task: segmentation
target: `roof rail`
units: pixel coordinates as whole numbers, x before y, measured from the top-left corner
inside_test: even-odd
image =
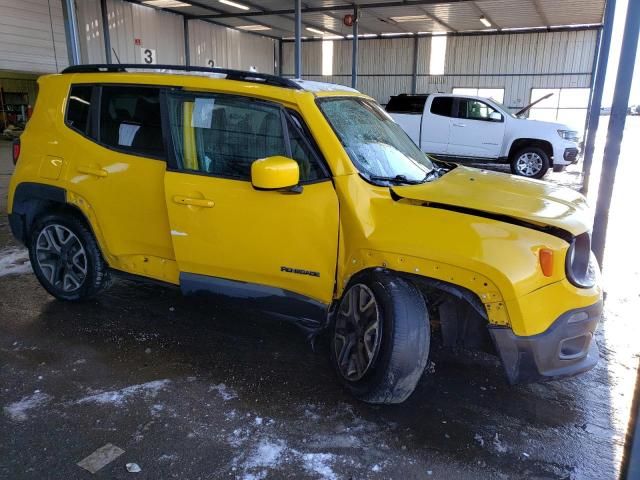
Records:
[[[132,64],[87,64],[70,66],[63,70],[61,74],[84,73],[92,73],[127,72],[127,69],[160,70],[168,70],[222,74],[227,75],[225,79],[260,83],[275,86],[297,89],[303,88],[293,80],[273,75],[261,73],[221,68],[214,68],[194,66],[176,65],[162,65]]]

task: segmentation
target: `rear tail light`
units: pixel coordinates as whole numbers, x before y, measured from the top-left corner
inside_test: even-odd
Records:
[[[553,276],[553,251],[549,249],[543,248],[539,252],[539,258],[540,264],[543,274],[547,277]]]
[[[20,140],[16,138],[13,142],[12,147],[12,154],[13,164],[16,165],[20,154],[21,145],[20,144]]]

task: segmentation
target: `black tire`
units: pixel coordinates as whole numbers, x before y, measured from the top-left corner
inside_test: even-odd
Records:
[[[541,179],[547,172],[551,165],[549,157],[541,148],[533,146],[529,146],[523,148],[516,152],[511,159],[511,172],[515,175],[523,176],[523,177],[528,178]],[[519,160],[525,155],[529,155],[535,159],[539,158],[541,160],[541,164],[539,170],[534,169],[530,170],[519,164]],[[530,174],[526,174],[527,169],[532,172]]]
[[[390,273],[376,270],[357,275],[348,285],[335,313],[332,324],[330,348],[332,362],[341,381],[356,398],[369,403],[380,404],[402,403],[412,394],[427,364],[430,344],[430,329],[428,312],[424,297],[413,284]],[[342,304],[347,301],[350,290],[357,285],[364,285],[374,296],[378,307],[381,330],[379,343],[374,356],[361,378],[348,378],[345,372],[345,362],[341,365],[338,359],[342,352],[341,346],[345,344],[343,335],[339,335],[340,312],[344,307],[346,312],[350,307]]]
[[[93,234],[83,220],[72,214],[57,213],[45,215],[37,219],[30,233],[28,245],[30,261],[36,276],[41,284],[51,295],[60,300],[76,302],[88,299],[96,295],[109,286],[111,282],[111,278],[108,266],[103,258]],[[57,261],[62,257],[60,253],[47,254],[53,250],[42,246],[48,236],[42,232],[46,229],[50,233],[52,228],[56,231],[63,231],[65,236],[70,232],[75,236],[83,250],[85,259],[82,265],[87,272],[77,271],[73,274],[77,280],[82,277],[82,281],[78,281],[66,288],[65,272],[69,270],[70,259]],[[49,269],[42,265],[56,263],[56,268]],[[74,251],[70,251],[67,256],[71,256]],[[57,271],[60,264],[61,271]]]

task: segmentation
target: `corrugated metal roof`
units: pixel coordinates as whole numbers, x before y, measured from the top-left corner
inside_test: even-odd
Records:
[[[360,33],[374,34],[397,33],[437,32],[445,31],[458,32],[598,24],[602,22],[605,0],[450,0],[446,2],[437,2],[437,0],[411,1],[406,5],[389,5],[390,0],[357,0],[355,4],[368,6],[360,9]],[[234,7],[216,0],[193,0],[195,5],[173,10],[192,16],[208,15],[210,21],[233,27],[255,24],[272,29],[255,32],[266,35],[283,38],[294,36],[294,16],[292,12],[294,2],[290,0],[269,0],[255,1],[233,0],[238,4],[246,6],[248,10]],[[325,35],[348,35],[352,29],[343,24],[344,15],[351,13],[350,9],[354,2],[346,0],[303,0],[303,37],[310,37],[323,35],[305,30],[309,27],[323,31]],[[304,9],[322,8],[343,7],[335,10],[308,12],[304,14]],[[479,20],[483,17],[492,24],[488,27]],[[278,15],[264,15],[270,11],[278,11]],[[254,12],[260,15],[245,16]],[[235,18],[228,15],[243,15]],[[222,13],[225,17],[215,18]]]

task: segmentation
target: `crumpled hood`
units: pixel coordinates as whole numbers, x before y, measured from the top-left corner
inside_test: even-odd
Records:
[[[574,190],[544,182],[516,176],[458,166],[442,177],[434,181],[418,185],[404,186],[395,186],[391,189],[396,196],[437,206],[451,206],[477,211],[479,215],[483,213],[502,215],[541,226],[551,226],[568,232],[575,236],[591,229],[592,215],[584,196]]]

